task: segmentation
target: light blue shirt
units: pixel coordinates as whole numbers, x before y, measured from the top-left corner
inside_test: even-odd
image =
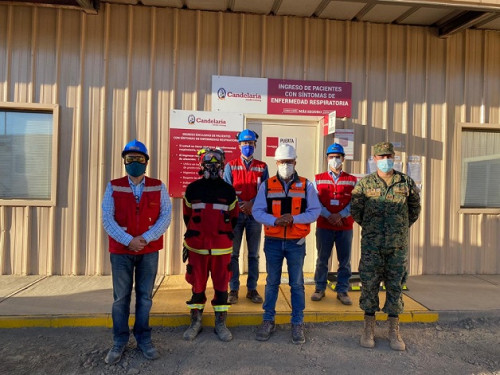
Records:
[[[307,179],[306,190],[306,208],[305,212],[293,216],[294,222],[296,224],[308,224],[316,221],[321,211],[321,206],[314,185]],[[253,216],[256,221],[264,225],[271,226],[275,226],[276,217],[267,212],[267,204],[266,195],[267,183],[263,183],[259,189],[253,206],[252,213]],[[287,193],[294,179],[298,178],[296,172],[294,178],[283,187]],[[283,186],[283,182],[279,176],[278,177]]]
[[[121,226],[115,221],[115,209],[114,200],[112,196],[113,191],[111,183],[108,183],[102,202],[102,220],[103,226],[108,235],[121,244],[128,246],[134,237],[123,230]],[[160,213],[158,219],[151,228],[141,235],[147,243],[158,239],[165,233],[171,221],[171,213],[172,205],[165,186],[162,182],[161,186],[160,207]],[[129,183],[137,202],[140,201],[145,184],[145,178],[136,186],[129,177]]]
[[[343,219],[349,216],[350,216],[350,203],[348,203],[348,205],[342,209],[339,213]],[[321,209],[321,216],[327,218],[332,214],[320,201]],[[340,176],[343,172],[341,171],[337,176],[333,171],[329,170],[328,172],[329,174],[333,179],[336,184]],[[316,181],[313,182],[314,188],[315,189],[317,193],[318,191]]]

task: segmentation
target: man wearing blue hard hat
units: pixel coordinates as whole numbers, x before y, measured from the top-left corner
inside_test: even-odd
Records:
[[[356,184],[357,178],[341,170],[345,155],[343,146],[338,143],[334,143],[328,147],[326,153],[328,164],[328,171],[316,175],[314,183],[322,206],[321,214],[317,221],[316,236],[316,244],[318,255],[314,279],[317,288],[311,297],[311,301],[319,301],[325,297],[325,291],[327,284],[328,264],[334,244],[336,248],[338,264],[337,279],[335,290],[337,294],[337,298],[343,305],[352,305],[352,301],[348,294],[349,282],[351,275],[351,249],[353,234],[353,220],[350,214],[351,193]]]
[[[114,344],[104,360],[108,364],[115,364],[119,362],[129,341],[130,332],[129,325],[130,305],[133,285],[135,280],[136,301],[135,306],[135,320],[133,332],[138,347],[147,359],[154,360],[160,356],[152,343],[149,316],[152,304],[152,294],[158,266],[158,251],[163,248],[163,235],[171,222],[171,203],[165,186],[160,180],[146,177],[145,172],[150,158],[146,146],[137,140],[133,140],[124,147],[122,154],[127,176],[112,180],[107,186],[102,203],[102,223],[109,237],[109,246],[112,274],[114,300],[112,310]]]
[[[231,305],[237,303],[240,284],[239,279],[239,257],[242,238],[245,231],[248,251],[248,272],[246,297],[256,304],[264,302],[257,290],[257,284],[259,276],[259,251],[262,225],[255,221],[251,211],[259,187],[268,177],[268,169],[265,163],[253,157],[258,136],[254,131],[246,129],[237,134],[241,155],[237,158],[228,162],[224,171],[224,180],[235,188],[240,209],[237,225],[234,230],[233,250],[231,260],[232,277],[230,281],[230,291],[228,301]]]

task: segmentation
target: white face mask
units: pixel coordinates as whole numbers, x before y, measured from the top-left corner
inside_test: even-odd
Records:
[[[279,164],[278,167],[278,173],[281,178],[286,179],[290,178],[293,175],[294,171],[294,165],[292,164]]]
[[[341,158],[333,158],[328,160],[328,165],[329,167],[334,169],[337,170],[342,166],[342,162]]]

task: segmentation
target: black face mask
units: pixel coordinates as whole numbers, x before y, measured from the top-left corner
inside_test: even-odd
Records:
[[[206,163],[202,165],[203,169],[203,174],[204,178],[209,179],[207,178],[213,179],[222,178],[223,173],[222,169],[221,164],[217,163]]]

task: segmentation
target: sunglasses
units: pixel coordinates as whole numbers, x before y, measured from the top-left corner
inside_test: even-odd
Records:
[[[133,162],[138,162],[142,164],[145,164],[146,162],[146,157],[142,155],[125,155],[124,160],[125,160],[125,164],[129,164]]]

